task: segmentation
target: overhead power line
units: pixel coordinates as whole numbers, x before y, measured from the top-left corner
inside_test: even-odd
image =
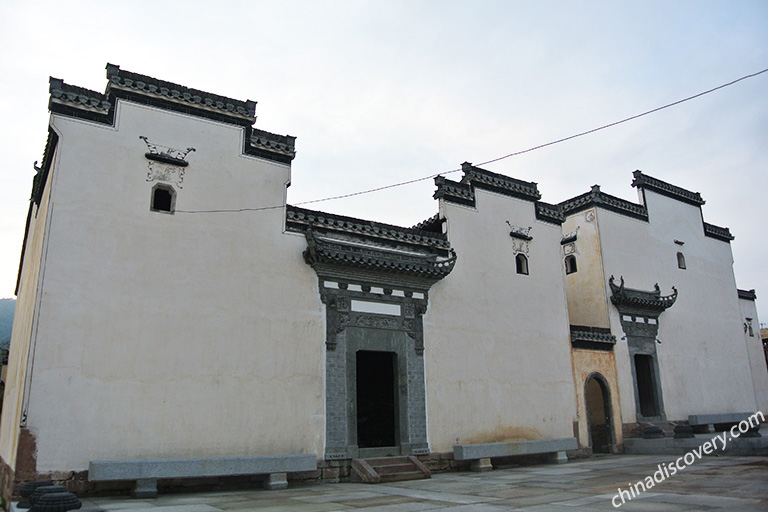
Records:
[[[755,77],[761,74],[768,72],[768,68],[739,78],[729,82],[699,93],[630,117],[579,133],[529,148],[476,164],[478,166],[486,165],[510,158],[600,131],[680,104],[697,98],[735,84],[744,80]],[[463,170],[458,168],[429,175],[409,180],[355,192],[295,203],[293,204],[297,206],[342,199],[372,193],[432,179],[438,176],[454,173]],[[226,213],[280,209],[285,205],[272,206],[249,208],[206,210],[175,210],[179,213]]]

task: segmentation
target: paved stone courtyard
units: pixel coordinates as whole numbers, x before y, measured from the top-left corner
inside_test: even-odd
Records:
[[[209,493],[161,495],[155,500],[136,500],[128,498],[95,498],[84,500],[84,507],[100,507],[110,511],[131,512],[231,512],[252,510],[267,511],[323,512],[357,510],[368,512],[411,511],[491,512],[504,511],[545,511],[560,512],[615,510],[611,502],[619,487],[626,488],[656,471],[658,464],[674,461],[675,456],[655,455],[617,455],[605,456],[558,465],[543,465],[500,469],[485,473],[455,473],[435,474],[432,479],[380,485],[345,483],[293,487],[279,492],[259,489]],[[617,510],[634,511],[768,511],[768,457],[723,457],[706,457],[621,506]]]

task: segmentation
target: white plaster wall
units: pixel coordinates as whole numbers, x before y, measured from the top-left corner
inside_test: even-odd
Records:
[[[535,220],[534,203],[477,190],[477,210],[441,201],[441,214],[446,217],[449,240],[459,256],[453,272],[431,288],[429,309],[424,318],[428,427],[430,449],[439,452],[452,451],[454,444],[573,437],[576,417],[574,388],[571,364],[567,310],[559,242],[562,236],[560,227]],[[532,226],[529,259],[529,275],[517,275],[507,221],[522,228]]]
[[[323,368],[324,322],[314,272],[303,261],[304,238],[283,234],[283,208],[255,212],[170,214],[149,211],[152,182],[146,182],[148,163],[142,134],[150,141],[177,148],[195,147],[175,204],[177,210],[228,209],[282,205],[290,171],[289,166],[242,155],[243,129],[122,101],[118,103],[116,128],[54,116],[52,125],[61,135],[53,182],[52,220],[28,423],[37,438],[38,470],[83,470],[94,459],[251,455],[293,453],[322,453],[324,432]]]
[[[760,326],[755,301],[743,299],[739,299],[739,303],[742,316],[742,321],[746,322],[746,318],[752,319],[752,330],[753,336],[750,336],[749,329],[743,329],[744,341],[748,354],[756,402],[758,411],[768,412],[768,374],[759,326]]]
[[[750,375],[746,349],[744,344],[730,247],[728,243],[704,236],[700,208],[646,190],[645,199],[649,214],[650,224],[599,208],[598,217],[606,284],[612,274],[618,280],[623,275],[626,287],[649,290],[658,282],[663,295],[671,294],[671,285],[679,290],[678,301],[661,315],[657,351],[665,412],[668,420],[682,420],[693,414],[749,411],[756,407]],[[616,348],[623,419],[628,422],[636,421],[634,389],[626,340],[620,340]],[[622,333],[618,312],[611,306],[610,311],[612,332]],[[687,270],[678,269],[676,255],[679,250],[685,254]],[[684,246],[675,245],[674,239],[684,241]]]
[[[7,373],[3,398],[3,408],[0,429],[0,458],[15,470],[19,430],[22,419],[22,413],[24,390],[31,344],[35,336],[35,317],[36,305],[39,298],[38,289],[40,282],[41,263],[45,250],[45,233],[48,226],[50,194],[50,184],[53,174],[49,172],[39,206],[32,206],[25,243],[24,261],[22,266],[14,315]]]

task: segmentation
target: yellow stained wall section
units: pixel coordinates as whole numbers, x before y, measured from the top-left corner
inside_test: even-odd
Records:
[[[576,250],[577,272],[565,275],[569,319],[571,324],[606,328],[610,327],[601,245],[598,222],[596,212],[593,208],[575,214],[567,218],[563,225],[563,232],[567,233],[577,231]]]
[[[30,353],[30,345],[36,334],[36,309],[39,298],[38,294],[44,277],[41,273],[45,250],[45,235],[54,206],[50,201],[51,185],[55,171],[55,164],[58,152],[55,151],[52,157],[52,168],[47,177],[39,206],[32,206],[22,264],[11,338],[7,376],[3,400],[3,410],[0,428],[0,458],[15,470],[20,427],[23,412],[25,383],[29,376],[27,371]]]
[[[578,423],[578,435],[580,447],[586,447],[590,445],[588,416],[586,406],[586,381],[589,376],[597,372],[605,378],[609,388],[612,416],[611,430],[614,444],[619,446],[623,444],[622,421],[618,383],[616,376],[615,356],[613,351],[602,351],[575,349],[572,353],[574,379],[576,387],[576,392]]]

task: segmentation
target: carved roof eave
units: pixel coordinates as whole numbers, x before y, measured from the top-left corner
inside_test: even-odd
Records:
[[[437,281],[445,277],[453,270],[456,260],[456,255],[452,250],[449,257],[442,257],[434,253],[416,253],[401,251],[391,250],[371,245],[355,244],[341,239],[332,239],[319,236],[311,228],[305,231],[307,241],[307,248],[303,254],[306,263],[313,267],[341,267],[385,274],[396,274],[433,282]]]
[[[625,287],[623,277],[620,278],[620,285],[614,284],[614,276],[610,276],[609,283],[612,294],[610,298],[612,302],[621,313],[638,314],[652,317],[656,317],[675,303],[678,295],[677,289],[673,286],[671,295],[662,296],[657,283],[654,291],[647,291],[628,288]]]
[[[418,229],[401,227],[393,225],[302,208],[296,206],[286,205],[286,228],[291,231],[303,233],[310,228],[317,232],[340,233],[372,240],[377,240],[392,244],[419,247],[425,247],[435,252],[447,255],[450,247],[446,234]]]

